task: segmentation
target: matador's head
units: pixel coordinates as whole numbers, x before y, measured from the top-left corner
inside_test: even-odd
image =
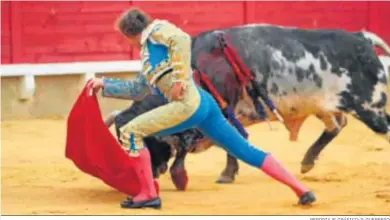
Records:
[[[150,23],[152,23],[152,19],[151,18],[148,14],[141,10],[137,8],[131,8],[120,15],[117,20],[116,25],[117,30],[121,32],[132,45],[133,46],[140,48],[141,46],[141,37],[143,30],[147,28]]]

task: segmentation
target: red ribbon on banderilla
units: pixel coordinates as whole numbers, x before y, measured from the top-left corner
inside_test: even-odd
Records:
[[[244,127],[242,125],[235,116],[233,110],[226,102],[217,91],[207,76],[207,75],[202,72],[198,70],[194,70],[194,77],[197,82],[200,85],[204,84],[203,85],[202,87],[209,91],[220,107],[222,111],[225,116],[239,132],[244,138],[248,138],[248,134]]]
[[[267,118],[264,108],[258,99],[260,97],[263,101],[274,114],[280,122],[284,123],[283,118],[279,112],[276,108],[274,104],[270,99],[265,91],[260,91],[258,86],[253,86],[254,82],[253,78],[254,78],[250,71],[243,62],[232,47],[228,43],[225,36],[225,32],[217,32],[217,38],[220,44],[222,50],[226,58],[233,69],[239,81],[242,86],[246,87],[246,88],[254,103],[256,108],[256,110],[263,119]]]

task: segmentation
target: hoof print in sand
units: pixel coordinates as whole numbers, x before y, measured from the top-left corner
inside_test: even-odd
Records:
[[[379,199],[383,200],[387,203],[390,203],[390,192],[388,191],[377,191],[375,197]]]
[[[310,182],[343,182],[344,180],[342,178],[333,176],[324,176],[320,177],[312,176],[306,176],[302,178],[302,180]]]

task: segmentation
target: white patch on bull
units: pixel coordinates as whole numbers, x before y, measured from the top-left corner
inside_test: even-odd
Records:
[[[370,109],[370,104],[366,102],[362,104],[362,108],[367,111],[368,110]]]
[[[363,104],[363,108],[367,109],[365,110],[370,110],[376,113],[377,114],[384,111],[385,106],[384,106],[381,108],[373,108],[371,104],[378,103],[381,101],[382,101],[382,93],[388,94],[387,93],[386,91],[387,85],[384,84],[380,82],[378,82],[374,87],[373,93],[372,94],[371,101],[372,102],[368,103],[367,102]],[[383,72],[382,70],[381,72]]]
[[[259,74],[257,73],[261,73],[260,66],[258,64],[254,64],[253,67],[253,71],[257,74],[254,74],[254,81],[259,82],[259,83],[263,81],[264,79],[264,78],[263,74]]]
[[[344,91],[348,91],[347,85],[348,86],[351,82],[351,78],[346,74],[342,74],[341,77],[340,77],[335,74],[326,74],[324,78],[323,79],[323,83],[325,86],[324,85],[322,89],[324,100],[323,98],[322,104],[325,109],[325,110],[332,111],[337,111],[337,106],[338,106],[340,102],[340,98],[339,94]]]
[[[299,111],[306,111],[301,114],[311,114],[318,110],[327,111],[338,111],[337,107],[340,102],[340,96],[337,95],[343,91],[347,91],[347,87],[351,82],[346,69],[342,69],[343,74],[339,76],[331,71],[332,66],[322,53],[327,69],[321,70],[320,59],[315,58],[310,52],[305,51],[305,56],[296,62],[291,61],[287,59],[282,55],[282,51],[269,47],[273,52],[271,59],[271,62],[277,62],[279,66],[279,69],[271,65],[271,76],[266,88],[270,89],[274,83],[278,85],[279,91],[283,91],[287,92],[288,96],[281,96],[270,94],[272,99],[285,107],[300,106]],[[311,65],[312,65],[317,75],[322,81],[322,87],[317,86],[311,77],[304,76],[302,80],[298,80],[296,72],[296,66],[308,72]],[[288,73],[291,68],[292,74]]]

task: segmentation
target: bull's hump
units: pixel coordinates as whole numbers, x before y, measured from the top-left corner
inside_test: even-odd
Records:
[[[237,30],[242,31],[243,29],[252,30],[250,31],[257,30],[275,30],[284,31],[282,30],[289,31],[293,31],[297,33],[318,34],[322,35],[325,34],[352,34],[349,32],[345,31],[341,29],[327,29],[301,28],[294,26],[287,26],[274,24],[266,23],[251,23],[253,24],[248,24],[222,29],[216,30],[218,31],[222,31]],[[355,34],[357,33],[352,33]]]
[[[253,24],[249,24],[238,26],[238,28],[262,28],[267,27],[271,28],[286,29],[297,29],[297,27],[291,26],[285,26],[272,24],[266,23],[251,23]]]

